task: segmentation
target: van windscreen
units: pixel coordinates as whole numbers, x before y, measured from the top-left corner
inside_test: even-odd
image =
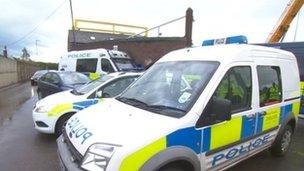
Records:
[[[122,102],[145,110],[164,115],[178,118],[184,116],[188,112],[202,92],[219,65],[219,62],[203,61],[171,61],[169,62],[163,62],[155,64],[130,87],[122,94],[118,97],[116,99]]]
[[[119,70],[120,71],[136,70],[136,66],[134,62],[130,59],[124,58],[112,58],[112,60],[115,64]]]

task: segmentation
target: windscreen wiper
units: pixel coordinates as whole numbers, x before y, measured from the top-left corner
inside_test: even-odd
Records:
[[[146,103],[134,98],[119,97],[115,99],[117,99],[118,100],[129,104],[133,106],[137,106],[148,107],[148,105]]]
[[[77,95],[83,95],[83,93],[79,92],[75,89],[74,88],[71,92],[72,94]]]
[[[150,105],[147,107],[160,110],[173,110],[183,112],[185,113],[186,111],[182,109],[176,108],[171,106],[159,105]]]

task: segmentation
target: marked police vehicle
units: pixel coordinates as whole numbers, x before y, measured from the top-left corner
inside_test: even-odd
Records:
[[[143,68],[139,67],[125,52],[119,51],[118,52],[117,47],[112,50],[104,49],[97,49],[91,50],[75,51],[69,52],[61,57],[58,68],[58,70],[71,71],[75,71],[84,73],[88,75],[91,79],[95,79],[99,77],[104,74],[115,72],[124,71],[136,71],[143,70]]]
[[[92,106],[79,112],[68,120],[62,134],[57,140],[59,154],[62,167],[68,170],[107,170],[111,171],[156,170],[221,170],[226,169],[247,158],[266,149],[270,149],[271,153],[277,156],[284,155],[288,149],[296,126],[300,103],[300,96],[299,73],[296,60],[292,53],[276,49],[252,45],[236,44],[181,49],[167,54],[157,62],[119,96],[112,99],[106,99],[103,103]],[[182,82],[184,77],[191,87],[183,88]]]
[[[100,102],[104,99],[100,98],[108,98],[116,96],[119,94],[135,80],[142,74],[140,73],[133,73],[115,72],[117,73],[112,73],[90,82],[73,90],[66,91],[54,94],[47,97],[37,102],[32,112],[34,124],[35,129],[40,132],[49,134],[56,133],[56,135],[60,135],[62,131],[62,127],[66,120],[70,118],[74,114],[79,111],[90,106]]]

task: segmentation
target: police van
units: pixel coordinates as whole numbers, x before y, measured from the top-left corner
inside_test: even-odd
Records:
[[[232,44],[181,49],[169,53],[158,61],[118,97],[110,99],[79,112],[68,120],[62,135],[57,139],[58,151],[62,168],[68,170],[88,170],[131,171],[139,170],[143,171],[152,170],[162,171],[175,170],[224,170],[266,149],[276,156],[282,156],[288,151],[297,122],[300,104],[300,84],[297,62],[293,54],[286,51],[254,45]],[[187,80],[190,86],[185,89],[182,84],[183,79]]]
[[[75,71],[84,73],[88,75],[92,80],[97,78],[104,74],[121,71],[136,71],[143,70],[143,68],[138,66],[125,52],[119,51],[117,50],[117,46],[113,50],[103,49],[86,50],[80,51],[72,51],[62,56],[59,63],[58,70],[71,71]]]

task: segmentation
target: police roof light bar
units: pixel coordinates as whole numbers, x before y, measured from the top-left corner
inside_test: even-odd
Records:
[[[247,44],[248,42],[247,38],[245,36],[241,35],[240,36],[236,36],[224,38],[216,39],[204,40],[202,44],[202,46],[209,46],[221,44]]]

